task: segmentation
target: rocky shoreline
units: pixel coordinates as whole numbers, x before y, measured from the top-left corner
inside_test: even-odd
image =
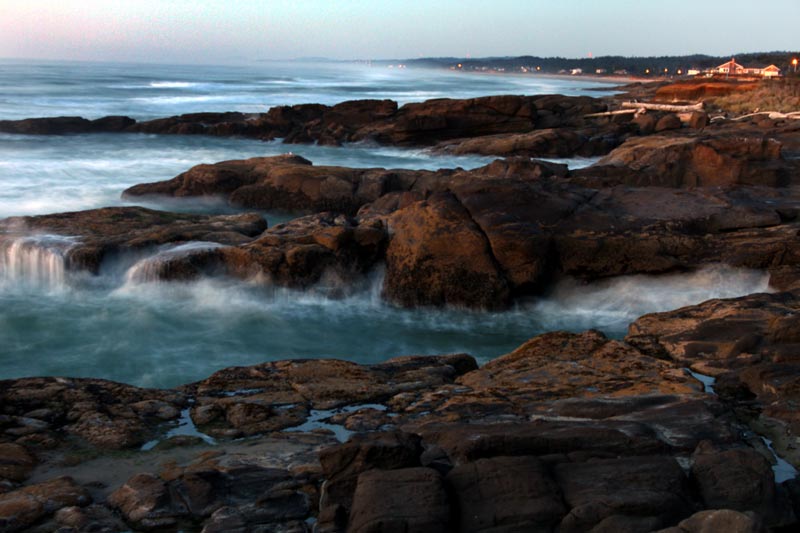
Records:
[[[188,215],[128,207],[5,219],[0,222],[3,240],[36,233],[65,236],[64,269],[92,276],[111,260],[161,251],[148,266],[146,277],[174,283],[209,276],[226,276],[299,289],[324,283],[343,290],[377,268],[385,268],[383,297],[396,305],[505,309],[522,297],[536,297],[565,277],[587,282],[621,275],[684,272],[719,263],[769,272],[771,292],[708,302],[635,320],[624,339],[610,339],[597,331],[547,333],[480,367],[471,355],[401,356],[373,366],[332,359],[280,361],[220,370],[202,381],[167,390],[142,388],[98,379],[39,377],[0,381],[0,531],[490,531],[791,531],[800,522],[800,488],[792,465],[799,465],[800,285],[800,122],[763,118],[709,123],[708,117],[652,113],[587,119],[614,106],[614,100],[561,96],[507,96],[398,105],[386,100],[274,108],[264,115],[196,114],[138,123],[125,117],[33,119],[0,123],[0,131],[22,134],[62,134],[104,132],[227,135],[327,144],[366,142],[504,157],[480,169],[425,171],[324,167],[292,155],[199,165],[168,181],[134,186],[124,196],[217,197],[243,212],[235,215]],[[603,155],[598,164],[575,170],[531,157]],[[293,211],[299,217],[270,228],[258,212],[271,209]]]

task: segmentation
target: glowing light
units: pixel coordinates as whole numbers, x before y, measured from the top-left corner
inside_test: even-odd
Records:
[[[462,68],[462,64],[460,62],[457,66],[457,68],[460,68],[458,69]]]
[[[645,70],[645,74],[649,74],[650,73],[650,69],[648,68]]]

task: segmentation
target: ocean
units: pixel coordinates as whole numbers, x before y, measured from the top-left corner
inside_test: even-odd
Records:
[[[379,268],[343,298],[333,298],[313,288],[302,292],[222,279],[207,279],[192,283],[157,283],[140,281],[129,275],[137,266],[135,262],[95,277],[64,272],[56,237],[29,236],[24,243],[7,238],[0,243],[0,379],[37,375],[87,376],[111,379],[143,386],[170,387],[200,379],[223,367],[296,357],[337,357],[367,364],[406,354],[471,353],[482,362],[507,352],[538,333],[554,329],[582,330],[593,326],[615,336],[623,335],[629,322],[647,312],[670,309],[716,297],[731,297],[767,289],[765,273],[714,267],[692,274],[656,279],[635,275],[585,287],[567,280],[539,301],[519,302],[512,310],[492,313],[457,309],[401,309],[381,301]],[[307,103],[333,104],[350,99],[389,98],[404,103],[442,97],[459,98],[499,94],[607,94],[612,89],[592,80],[518,75],[484,75],[445,71],[402,69],[342,63],[261,63],[245,66],[182,66],[0,60],[0,120],[47,116],[81,116],[92,119],[108,115],[127,115],[139,120],[200,111],[263,112],[276,105]],[[292,145],[248,139],[134,134],[35,136],[0,134],[0,218],[125,205],[119,194],[132,184],[168,179],[197,164],[293,152],[322,165],[428,169],[481,166],[491,161],[491,157],[434,155],[424,150],[355,145],[339,147]],[[193,200],[143,206],[191,212],[231,212],[227,206]],[[270,226],[293,217],[292,213],[264,213]],[[593,163],[590,159],[561,160],[574,168]]]

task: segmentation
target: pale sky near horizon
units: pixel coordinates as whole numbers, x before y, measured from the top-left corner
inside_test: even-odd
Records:
[[[392,59],[441,56],[474,57],[527,55],[577,57],[611,55],[644,56],[697,54],[724,55],[760,51],[795,51],[800,49],[800,0],[557,0],[117,0],[0,0],[0,57],[17,58],[205,63],[245,62],[264,59],[286,59],[311,56],[341,59]]]

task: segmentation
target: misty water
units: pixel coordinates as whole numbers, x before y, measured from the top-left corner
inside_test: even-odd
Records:
[[[657,278],[639,276],[615,279],[585,287],[567,280],[539,301],[520,302],[510,311],[494,313],[453,309],[402,309],[386,304],[380,297],[382,274],[379,268],[344,295],[332,296],[325,285],[301,292],[223,279],[207,279],[192,283],[157,283],[147,276],[153,261],[210,243],[188,243],[152,249],[142,256],[124,257],[95,276],[64,271],[63,255],[75,240],[68,236],[0,235],[0,378],[40,375],[95,376],[148,386],[172,386],[203,378],[219,368],[293,357],[338,357],[364,363],[380,362],[397,355],[467,352],[484,361],[507,352],[538,333],[555,329],[581,330],[592,327],[620,337],[630,321],[647,312],[672,309],[716,297],[731,297],[767,289],[766,274],[714,266],[696,273]],[[480,76],[446,72],[404,71],[336,65],[257,65],[251,68],[134,66],[117,64],[25,63],[0,62],[0,120],[32,116],[128,114],[138,119],[196,111],[263,111],[276,104],[310,102],[332,103],[353,98],[393,98],[405,102],[443,96],[459,97],[509,93],[550,93],[583,94],[588,82],[517,76]],[[0,134],[0,216],[32,215],[126,204],[119,194],[134,183],[168,179],[196,164],[293,152],[318,164],[397,168],[472,168],[488,163],[491,158],[435,156],[425,151],[358,145],[337,148],[194,136],[116,135],[25,136]],[[232,209],[218,203],[189,200],[145,205],[180,211],[228,212]],[[271,225],[294,215],[268,212],[263,214]],[[571,167],[590,164],[592,160],[567,160]]]

